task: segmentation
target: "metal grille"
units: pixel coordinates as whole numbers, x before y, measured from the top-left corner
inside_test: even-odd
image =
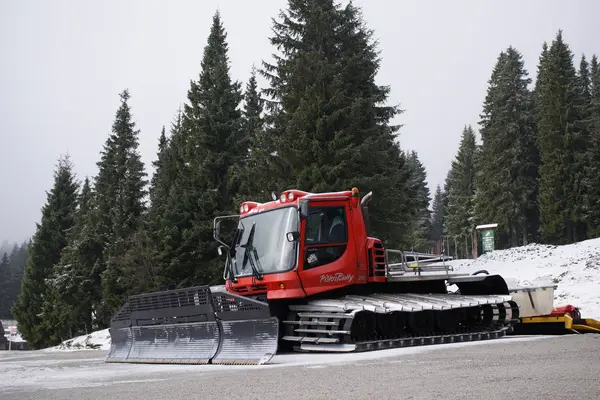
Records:
[[[130,296],[130,305],[132,326],[141,326],[214,321],[214,311],[210,296],[210,290],[209,286],[197,286],[195,287],[143,294]]]
[[[131,311],[142,311],[193,306],[205,305],[209,304],[209,298],[208,296],[209,290],[208,286],[199,286],[194,287],[161,292],[157,292],[130,296],[130,305]]]
[[[125,328],[131,326],[131,314],[130,310],[129,303],[125,303],[120,309],[113,317],[111,321],[111,328],[117,329],[120,328]],[[112,330],[111,333],[112,335]]]
[[[122,321],[129,320],[131,315],[130,310],[129,303],[125,303],[118,312],[114,315],[113,320],[114,321]]]
[[[213,305],[218,318],[225,320],[234,320],[255,319],[266,318],[271,317],[268,304],[257,300],[240,296],[225,292],[220,292],[218,293],[212,292]]]

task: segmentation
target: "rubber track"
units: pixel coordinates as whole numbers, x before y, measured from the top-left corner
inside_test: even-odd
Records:
[[[508,296],[468,296],[446,295],[375,295],[361,297],[351,296],[336,299],[312,301],[305,305],[293,306],[287,320],[283,321],[285,335],[282,340],[299,343],[294,347],[296,351],[342,352],[358,352],[403,347],[462,342],[495,339],[506,335],[518,321],[519,314],[518,305]],[[454,310],[470,310],[481,319],[472,326],[453,326],[451,330],[420,332],[404,331],[405,326],[397,327],[400,331],[394,331],[388,319],[384,327],[385,335],[369,330],[366,340],[353,339],[355,317],[362,315],[368,318],[377,318],[394,313],[402,314],[401,321],[406,322],[409,314],[427,312],[426,317],[434,319]],[[379,331],[380,320],[376,323]],[[437,324],[430,319],[429,324]]]

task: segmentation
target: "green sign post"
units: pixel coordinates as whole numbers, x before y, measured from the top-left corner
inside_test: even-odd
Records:
[[[495,245],[494,236],[494,231],[491,229],[487,229],[482,231],[482,237],[483,251],[486,252],[490,252],[494,250],[494,243]]]
[[[482,248],[483,253],[490,252],[495,250],[494,230],[497,229],[498,225],[497,223],[489,223],[491,224],[478,225],[475,229],[480,232],[481,232]],[[477,254],[474,256],[477,257]],[[476,249],[475,253],[477,253]]]

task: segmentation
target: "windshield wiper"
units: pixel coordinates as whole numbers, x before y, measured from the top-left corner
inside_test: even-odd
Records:
[[[235,248],[238,241],[241,236],[244,229],[243,222],[242,227],[237,229],[234,235],[231,248],[229,250],[229,269],[230,275],[234,283],[237,283],[237,279],[235,275],[237,268],[237,261],[236,252]]]
[[[252,245],[255,231],[256,223],[253,223],[248,239],[245,244],[240,246],[245,248],[244,256],[242,264],[242,270],[245,266],[249,260],[254,276],[259,280],[263,280],[263,274],[258,270],[262,270],[260,263],[258,254],[256,248]],[[256,260],[259,269],[257,268],[251,255],[253,255]]]

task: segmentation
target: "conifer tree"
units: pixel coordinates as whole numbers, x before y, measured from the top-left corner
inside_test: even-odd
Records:
[[[540,228],[542,241],[555,244],[580,240],[585,237],[582,206],[583,200],[583,181],[586,161],[584,155],[587,144],[579,123],[581,110],[578,106],[578,82],[569,47],[563,40],[560,30],[550,47],[545,46],[540,61],[535,100],[539,142],[540,162],[539,200],[540,216]]]
[[[49,288],[49,298],[52,299],[45,313],[55,329],[52,338],[55,343],[80,335],[89,333],[93,330],[92,319],[93,314],[91,293],[93,289],[93,282],[92,273],[96,260],[95,255],[101,251],[101,245],[93,234],[91,222],[91,208],[93,204],[93,194],[89,178],[86,177],[78,197],[78,206],[74,216],[74,225],[67,233],[67,243],[62,252],[59,262],[54,266],[52,278],[47,280]]]
[[[430,240],[432,235],[431,214],[429,207],[431,201],[430,192],[427,183],[426,172],[415,151],[411,151],[408,155],[407,162],[411,175],[409,182],[411,193],[415,193],[415,203],[414,214],[411,218],[413,225],[411,229],[411,247],[414,251],[425,252],[430,250],[432,244]]]
[[[446,191],[448,200],[445,209],[444,229],[450,237],[454,246],[454,253],[458,256],[468,257],[470,240],[474,227],[475,170],[476,166],[477,148],[475,134],[471,126],[469,125],[464,127],[460,144],[456,157],[452,162],[451,169],[448,176],[448,182]]]
[[[159,184],[159,180],[163,178],[163,170],[165,166],[167,154],[169,150],[169,143],[165,131],[165,126],[163,126],[159,138],[158,148],[157,159],[152,163],[155,169],[150,184],[149,192],[150,200],[151,205],[155,201],[156,197],[160,195],[160,190],[163,189],[161,184]]]
[[[55,327],[49,325],[46,317],[42,312],[48,288],[45,279],[52,278],[53,267],[58,261],[67,241],[66,236],[68,230],[74,225],[74,216],[77,204],[77,197],[78,185],[75,180],[69,155],[60,158],[54,174],[54,183],[52,188],[47,194],[47,201],[42,210],[42,216],[32,240],[28,261],[25,271],[18,303],[13,307],[12,312],[18,322],[20,332],[25,340],[34,348],[39,348],[49,344]]]
[[[388,246],[408,245],[408,234],[412,221],[406,217],[413,213],[414,207],[407,183],[409,176],[406,157],[395,141],[399,126],[390,125],[391,119],[402,111],[397,106],[385,105],[390,89],[375,83],[380,61],[371,31],[365,27],[358,9],[351,2],[343,7],[329,1],[290,0],[273,27],[274,33],[270,40],[279,52],[272,64],[264,62],[262,73],[270,81],[270,87],[266,88],[269,134],[275,144],[275,155],[271,162],[278,176],[272,180],[278,191],[293,187],[314,192],[345,190],[357,185],[363,192],[374,191],[370,211],[373,234],[388,242]]]
[[[11,317],[9,304],[10,305],[12,299],[10,298],[9,291],[9,286],[13,280],[13,272],[11,267],[11,263],[9,259],[8,253],[4,252],[0,259],[0,319],[8,319]],[[0,336],[4,334],[3,332],[0,332]]]
[[[438,184],[434,195],[432,205],[431,234],[431,238],[434,243],[435,244],[442,240],[444,233],[443,227],[444,205],[444,195],[442,191],[441,186]]]
[[[103,240],[103,246],[101,274],[102,304],[99,317],[107,325],[111,315],[121,307],[127,295],[133,294],[125,281],[120,279],[130,267],[119,262],[119,256],[126,251],[131,244],[130,240],[143,226],[146,209],[144,198],[147,193],[146,186],[146,174],[138,149],[138,141],[139,131],[135,129],[135,124],[132,120],[131,110],[127,100],[131,97],[127,89],[120,94],[121,103],[117,111],[111,134],[106,143],[102,154],[102,158],[98,164],[99,172],[97,177],[95,198],[98,202],[97,211],[102,222],[100,234]]]
[[[243,146],[245,150],[243,158],[232,166],[233,173],[238,182],[236,205],[246,200],[263,201],[270,201],[273,188],[269,186],[272,174],[272,154],[275,148],[266,134],[263,114],[264,101],[260,96],[256,78],[256,69],[253,65],[250,77],[246,85],[244,96],[243,123],[244,141]]]
[[[589,70],[590,91],[589,100],[589,144],[587,153],[588,157],[588,170],[586,174],[586,181],[584,187],[586,188],[585,209],[585,217],[587,224],[588,232],[591,237],[596,237],[600,236],[600,68],[596,54],[591,59]]]
[[[168,286],[170,279],[166,270],[173,259],[172,257],[181,242],[181,232],[178,225],[179,221],[179,216],[174,208],[178,206],[178,188],[183,191],[185,188],[181,181],[184,177],[179,172],[179,168],[184,165],[183,151],[186,140],[181,128],[182,113],[180,109],[171,123],[169,137],[161,135],[158,148],[157,159],[154,164],[155,170],[150,189],[150,207],[147,218],[147,238],[138,237],[138,240],[149,240],[154,246],[156,251],[154,260],[155,266],[153,274],[154,278],[153,286],[160,288]]]
[[[164,244],[160,246],[162,259],[159,279],[164,286],[173,287],[221,282],[221,263],[218,259],[212,228],[213,220],[217,215],[228,214],[240,208],[235,202],[235,194],[238,190],[232,166],[243,158],[246,151],[242,127],[242,115],[238,107],[242,99],[241,84],[230,77],[227,36],[218,11],[213,17],[213,23],[204,52],[198,82],[192,80],[182,115],[181,132],[173,136],[173,146],[176,150],[176,176],[173,180],[164,216],[166,222]]]
[[[482,223],[494,222],[499,224],[499,231],[506,240],[501,240],[501,245],[517,246],[521,244],[526,244],[535,237],[538,225],[537,204],[537,186],[539,159],[535,131],[535,120],[532,95],[527,86],[532,82],[525,69],[521,54],[512,46],[505,51],[501,51],[491,77],[480,120],[482,143],[478,167],[476,206],[477,222]]]
[[[0,319],[15,319],[11,312],[12,307],[16,304],[20,293],[23,276],[27,261],[27,252],[28,242],[24,242],[20,244],[15,243],[9,253],[2,253],[7,255],[7,264],[3,271],[0,271]]]

